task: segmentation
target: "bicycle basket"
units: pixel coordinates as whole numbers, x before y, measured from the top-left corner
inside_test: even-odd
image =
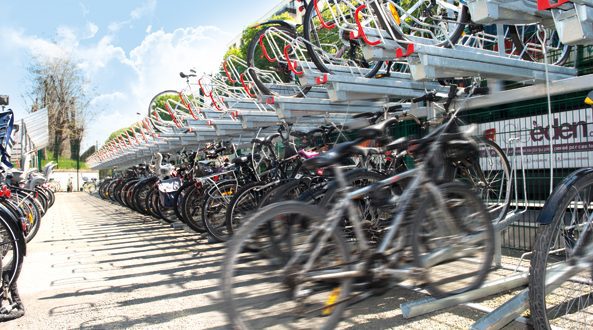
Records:
[[[175,193],[181,186],[181,180],[178,178],[172,178],[170,179],[161,181],[158,185],[159,195],[160,202],[162,206],[169,208],[174,207],[174,199]]]

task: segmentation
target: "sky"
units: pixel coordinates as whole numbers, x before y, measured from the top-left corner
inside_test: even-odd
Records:
[[[255,1],[237,0],[100,0],[30,0],[18,1],[0,0],[0,66],[1,70],[0,93],[10,95],[10,106],[15,112],[17,120],[26,114],[31,104],[28,94],[31,89],[29,68],[34,59],[41,60],[54,57],[68,56],[76,60],[88,86],[90,98],[89,110],[92,115],[87,124],[82,151],[96,143],[101,145],[112,131],[132,124],[142,118],[138,113],[145,114],[152,96],[163,90],[184,88],[186,82],[179,77],[179,72],[194,68],[198,73],[215,71],[230,43],[247,26],[254,23],[281,1],[279,0],[259,0]]]

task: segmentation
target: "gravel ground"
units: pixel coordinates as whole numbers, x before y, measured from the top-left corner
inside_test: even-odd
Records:
[[[224,251],[221,244],[209,244],[197,235],[174,229],[148,217],[143,217],[124,208],[82,193],[58,194],[56,203],[43,220],[39,234],[28,246],[28,253],[18,285],[26,310],[25,317],[0,325],[0,329],[118,329],[141,328],[164,329],[229,329],[223,313],[219,291],[219,270]],[[390,291],[381,296],[368,299],[351,307],[339,329],[430,329],[469,328],[474,321],[484,316],[484,312],[464,306],[458,306],[411,319],[404,319],[399,308],[400,303],[425,297],[423,293],[401,288]],[[506,294],[479,302],[493,309],[512,295]],[[515,321],[504,329],[524,329],[525,325]],[[494,273],[491,278],[497,278],[506,272],[502,270]]]

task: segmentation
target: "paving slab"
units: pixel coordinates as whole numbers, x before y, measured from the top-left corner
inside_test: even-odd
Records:
[[[123,207],[84,193],[59,193],[54,206],[44,218],[38,235],[28,246],[28,253],[18,285],[26,310],[24,317],[0,325],[1,329],[230,329],[222,308],[220,294],[220,267],[224,252],[223,244],[209,244],[202,236],[182,230],[176,230],[152,218],[143,216]],[[468,307],[460,306],[410,319],[404,319],[399,308],[400,303],[424,297],[424,293],[398,288],[353,306],[339,325],[340,329],[432,329],[467,328],[485,313]],[[527,327],[519,322],[510,325],[506,329],[519,329]]]

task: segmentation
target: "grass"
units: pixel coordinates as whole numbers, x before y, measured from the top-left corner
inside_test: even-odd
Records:
[[[76,159],[59,158],[57,162],[58,164],[57,169],[76,169]],[[47,152],[47,159],[45,159],[41,160],[41,166],[42,168],[48,163],[54,160],[53,153],[49,152]],[[88,169],[88,167],[86,163],[81,161],[80,164],[80,169]]]

